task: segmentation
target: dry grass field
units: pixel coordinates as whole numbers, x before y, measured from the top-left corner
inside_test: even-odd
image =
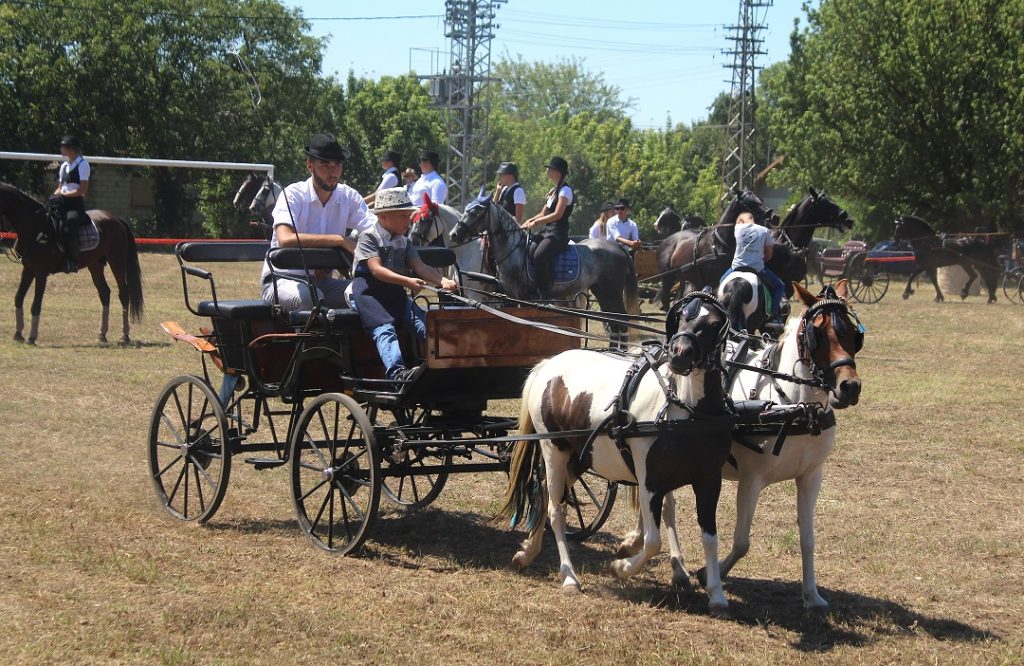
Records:
[[[569,663],[1020,663],[1024,658],[1024,353],[1024,308],[1004,302],[988,307],[980,297],[934,305],[926,287],[905,303],[895,287],[880,304],[857,308],[869,331],[858,364],[864,387],[861,404],[838,415],[840,432],[818,506],[818,574],[822,594],[832,603],[829,616],[808,615],[802,610],[794,485],[784,484],[766,490],[755,520],[752,550],[725,585],[732,617],[712,618],[703,593],[677,593],[671,586],[667,553],[633,581],[617,583],[606,570],[629,518],[620,507],[600,535],[572,549],[585,594],[570,597],[559,592],[556,552],[549,537],[536,565],[520,574],[509,567],[519,536],[488,524],[504,486],[501,474],[454,477],[432,508],[413,515],[382,514],[361,557],[336,558],[315,549],[299,531],[292,515],[285,468],[258,472],[237,459],[225,503],[207,527],[175,522],[157,504],[146,470],[146,431],[152,403],[168,378],[200,370],[197,352],[163,335],[158,323],[172,318],[194,332],[200,324],[183,307],[177,266],[170,255],[143,255],[147,313],[132,349],[95,344],[100,307],[87,274],[54,277],[46,297],[38,348],[14,343],[12,298],[19,268],[0,263],[0,595],[0,654],[4,663]],[[689,566],[698,564],[700,549],[689,490],[683,492],[679,515]],[[254,297],[258,268],[239,265],[219,272],[238,297]],[[723,554],[731,543],[735,486],[726,484],[719,514]],[[491,405],[494,413],[514,413],[515,403]]]

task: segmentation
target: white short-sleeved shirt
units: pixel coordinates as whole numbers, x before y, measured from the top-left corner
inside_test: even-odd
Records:
[[[635,222],[630,219],[622,220],[617,216],[608,220],[607,227],[609,240],[616,240],[617,238],[622,237],[632,241],[639,240],[639,235],[638,228]]]
[[[64,182],[69,172],[77,166],[78,170],[79,180],[84,182],[90,180],[91,168],[89,164],[83,156],[79,155],[74,161],[65,160],[61,165],[58,172],[58,180],[60,183],[60,193],[64,195],[78,191],[80,187],[79,183],[72,183]]]
[[[386,170],[382,175],[382,179],[376,191],[378,191],[399,186],[399,180],[397,170],[393,167]]]
[[[277,227],[282,225],[291,226],[299,233],[347,235],[351,230],[362,232],[376,224],[376,218],[368,209],[361,195],[348,185],[338,184],[325,206],[321,204],[310,179],[288,185],[278,199],[273,212],[274,233],[271,242],[271,249],[278,247]],[[271,269],[265,261],[261,280],[265,279]],[[297,270],[281,271],[302,276],[303,271]]]
[[[513,193],[513,204],[518,205],[525,205],[527,201],[525,189],[520,186]],[[520,183],[517,182],[503,189],[499,197],[500,198],[503,196],[509,187],[514,187]]]
[[[606,232],[604,233],[601,232],[601,220],[596,220],[590,229],[589,237],[592,239],[607,239],[607,231],[608,227],[606,222]]]
[[[567,185],[563,185],[559,191],[558,196],[566,199],[566,205],[572,204],[574,199],[572,188]],[[557,205],[557,201],[553,200],[553,196],[549,196],[546,200],[546,207],[552,211],[553,211]]]
[[[417,208],[423,204],[423,194],[428,193],[432,202],[439,204],[445,203],[448,189],[446,184],[439,174],[435,171],[422,174],[413,186],[410,195],[412,202]]]
[[[771,232],[765,227],[753,223],[735,224],[736,248],[731,268],[747,267],[758,272],[764,271],[764,258],[766,248],[772,245]]]

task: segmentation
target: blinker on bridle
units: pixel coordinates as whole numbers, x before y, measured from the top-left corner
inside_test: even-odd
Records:
[[[677,322],[680,315],[685,322],[690,322],[699,316],[702,308],[706,306],[716,311],[721,315],[723,323],[720,327],[717,342],[709,349],[694,363],[694,367],[707,370],[716,364],[715,352],[721,349],[728,337],[729,331],[729,316],[727,310],[718,298],[712,293],[708,291],[693,291],[686,295],[672,307],[668,321],[672,321],[674,316]],[[678,338],[687,338],[700,352],[700,347],[696,334],[688,330],[683,330],[670,335],[667,345],[669,350]],[[678,328],[678,322],[673,325]]]
[[[856,361],[851,354],[832,362],[825,368],[821,368],[814,359],[814,352],[817,346],[817,339],[815,333],[814,319],[826,310],[835,309],[831,321],[837,335],[845,334],[846,322],[835,315],[842,313],[846,315],[855,326],[855,355],[862,347],[865,328],[846,300],[839,297],[831,286],[826,286],[819,295],[821,299],[809,307],[801,317],[800,331],[798,335],[799,357],[807,361],[813,374],[821,379],[823,385],[831,391],[836,388],[824,380],[825,373],[830,373],[834,381],[834,373],[838,368],[846,366],[856,369]]]

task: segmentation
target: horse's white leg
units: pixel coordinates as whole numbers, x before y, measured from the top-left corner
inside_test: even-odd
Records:
[[[611,565],[611,571],[615,577],[622,579],[632,576],[643,568],[649,560],[661,551],[661,539],[660,530],[654,516],[652,504],[653,496],[651,492],[646,489],[644,475],[639,467],[637,471],[638,481],[638,491],[643,531],[643,548],[635,556],[614,560]]]
[[[721,488],[721,475],[714,478],[704,479],[693,485],[696,502],[697,519],[702,532],[702,543],[705,556],[706,590],[709,600],[709,609],[712,614],[725,613],[728,609],[728,602],[724,594],[718,559],[717,509]]]
[[[763,483],[760,478],[740,476],[737,488],[736,510],[737,512],[732,549],[720,565],[720,573],[723,580],[728,575],[735,564],[748,553],[750,544],[750,536],[752,524],[759,497],[764,487]]]
[[[828,602],[820,596],[817,590],[814,563],[815,540],[814,525],[814,513],[822,479],[823,468],[820,466],[796,479],[797,491],[797,504],[803,576],[802,593],[805,607],[811,609],[828,609]]]
[[[570,453],[561,451],[553,445],[545,448],[544,455],[547,474],[548,492],[548,509],[549,519],[559,552],[560,562],[560,573],[563,578],[563,588],[579,591],[580,583],[571,563],[566,535],[566,512],[565,495],[569,480],[567,466]]]
[[[691,587],[689,575],[686,570],[680,545],[676,521],[674,493],[668,493],[664,499],[663,512],[663,517],[668,536],[670,555],[670,563],[673,571],[672,582],[677,587],[688,589]]]
[[[637,503],[637,489],[634,487],[628,487],[628,495],[630,507],[636,511],[636,524],[633,530],[627,534],[620,544],[615,557],[622,558],[629,557],[637,554],[641,549],[643,545],[643,519]]]

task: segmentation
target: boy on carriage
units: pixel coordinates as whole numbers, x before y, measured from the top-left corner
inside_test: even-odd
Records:
[[[765,262],[772,257],[773,243],[769,229],[755,223],[754,216],[748,212],[738,214],[735,225],[736,248],[731,266],[721,277],[720,283],[735,270],[745,269],[755,273],[771,293],[771,311],[773,320],[779,320],[781,309],[781,303],[785,295],[785,285],[772,271],[765,266]]]
[[[405,368],[395,325],[412,325],[418,340],[426,340],[425,313],[412,302],[404,289],[409,288],[415,293],[428,283],[449,290],[457,290],[457,282],[443,276],[438,270],[425,264],[419,257],[417,249],[407,238],[412,213],[416,210],[405,187],[397,187],[378,191],[373,210],[377,217],[377,223],[362,234],[356,244],[354,279],[345,292],[350,306],[358,312],[364,328],[374,339],[389,380],[405,383],[414,378],[419,368]]]

